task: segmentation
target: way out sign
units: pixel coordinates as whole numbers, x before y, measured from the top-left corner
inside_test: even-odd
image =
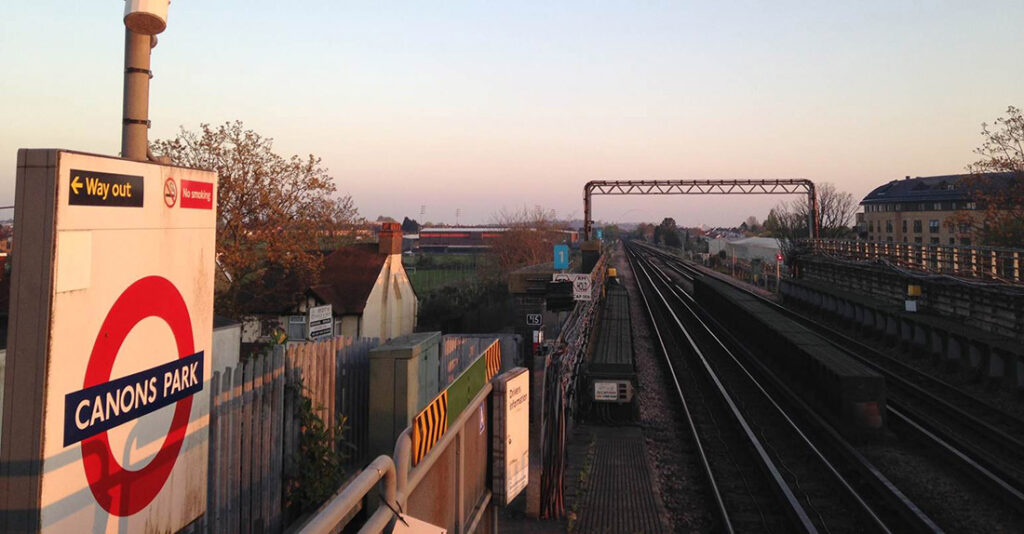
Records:
[[[0,438],[0,531],[101,532],[176,532],[205,512],[206,492],[208,388],[205,383],[211,359],[216,209],[194,209],[167,198],[167,185],[195,183],[213,199],[217,181],[214,173],[58,150],[21,150],[18,161],[10,327],[2,434]]]

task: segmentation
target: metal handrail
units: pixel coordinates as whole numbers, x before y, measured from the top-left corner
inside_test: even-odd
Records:
[[[384,500],[358,532],[377,533],[383,531],[394,517],[393,505],[397,505],[400,511],[407,507],[409,497],[440,457],[440,453],[452,444],[471,417],[476,416],[478,406],[485,401],[493,389],[490,383],[485,384],[437,443],[411,472],[411,428],[406,428],[395,441],[394,460],[384,454],[378,457],[342,491],[330,499],[298,532],[305,533],[332,532],[383,479],[384,483]]]
[[[374,489],[383,478],[384,483],[385,499],[389,502],[395,502],[397,485],[395,464],[389,456],[381,455],[372,462],[344,489],[333,497],[301,528],[299,532],[312,534],[331,531],[357,507],[364,497]],[[391,518],[389,516],[382,526],[375,531],[380,532]],[[364,526],[364,530],[371,525],[373,518]],[[386,510],[386,506],[381,506]]]

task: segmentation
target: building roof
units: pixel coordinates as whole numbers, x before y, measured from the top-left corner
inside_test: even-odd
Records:
[[[310,287],[310,291],[318,298],[332,306],[332,312],[336,315],[361,314],[388,255],[380,254],[377,243],[366,243],[341,248],[328,255],[324,261],[324,267],[318,284]]]
[[[926,177],[906,178],[902,180],[894,180],[876,188],[863,199],[861,204],[875,204],[897,202],[925,202],[970,200],[970,189],[963,186],[962,180],[973,175],[966,174]],[[1002,187],[1014,179],[1014,173],[985,173],[981,175],[991,184]]]
[[[507,231],[509,228],[499,227],[436,227],[424,227],[420,229],[420,233],[459,233],[482,232],[494,233]]]

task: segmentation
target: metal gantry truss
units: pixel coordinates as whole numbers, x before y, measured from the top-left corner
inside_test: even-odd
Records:
[[[741,180],[628,180],[590,181],[584,187],[584,199],[585,239],[590,239],[592,232],[592,195],[655,195],[696,194],[807,194],[809,205],[809,231],[812,238],[817,235],[817,205],[814,182],[806,179],[745,179]]]

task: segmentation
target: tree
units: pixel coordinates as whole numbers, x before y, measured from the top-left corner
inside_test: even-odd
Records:
[[[751,234],[757,234],[762,231],[762,227],[758,220],[756,216],[752,215],[746,218],[740,226],[740,229],[745,231]]]
[[[946,222],[951,225],[962,224],[970,225],[983,244],[994,246],[1024,247],[1024,116],[1019,108],[1009,105],[1006,117],[998,118],[992,128],[986,123],[982,123],[983,145],[973,151],[982,158],[968,166],[969,175],[956,185],[967,191],[969,197],[980,211],[972,210],[960,211]]]
[[[809,236],[808,221],[809,206],[805,198],[780,203],[771,210],[763,225],[770,237],[774,237],[779,241],[780,247],[788,260],[796,250],[798,241]],[[850,193],[839,191],[830,182],[816,186],[818,205],[818,228],[820,237],[829,238],[846,237],[851,231],[849,226],[857,209],[857,204]]]
[[[234,121],[215,127],[203,123],[198,131],[181,130],[176,138],[154,141],[154,150],[170,157],[176,165],[217,171],[219,177],[217,198],[217,261],[219,269],[215,291],[215,309],[218,314],[239,318],[247,312],[260,311],[254,307],[270,305],[286,308],[292,303],[280,301],[295,298],[295,291],[301,291],[316,279],[322,266],[322,249],[336,247],[346,240],[359,216],[349,195],[338,195],[335,183],[316,155],[283,157],[273,152],[273,140],[245,128],[242,122]]]
[[[403,233],[408,234],[418,233],[420,229],[420,225],[415,219],[411,219],[405,216],[401,225],[401,229]]]
[[[507,228],[504,232],[492,242],[490,251],[501,276],[519,268],[553,261],[553,245],[564,241],[566,235],[561,233],[565,229],[565,225],[555,220],[555,212],[538,206],[531,208],[524,207],[520,210],[510,211],[504,208],[492,217],[495,226]]]
[[[605,240],[612,241],[618,240],[622,233],[621,229],[616,224],[612,224],[603,226],[603,237]]]
[[[660,225],[655,228],[655,243],[661,242],[670,247],[681,248],[682,244],[674,218],[669,217],[664,219]]]

